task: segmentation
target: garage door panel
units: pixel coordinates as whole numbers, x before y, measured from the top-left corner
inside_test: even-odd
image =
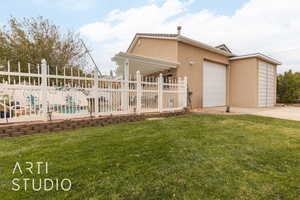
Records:
[[[226,105],[226,67],[225,65],[209,62],[204,62],[203,71],[203,106],[205,107],[209,107],[222,106]]]

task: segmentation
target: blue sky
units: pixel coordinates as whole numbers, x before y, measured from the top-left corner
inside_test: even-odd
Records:
[[[160,0],[155,1],[147,0],[76,0],[12,0],[0,3],[1,13],[0,22],[5,23],[12,15],[18,18],[27,17],[43,16],[48,18],[53,22],[64,28],[75,30],[86,24],[92,23],[103,19],[106,14],[115,9],[124,10],[135,7],[140,7],[145,5],[154,3],[160,5],[164,2]],[[230,1],[230,5],[227,0],[196,0],[193,4],[189,6],[189,12],[195,12],[204,9],[210,10],[221,15],[231,15],[240,7],[248,1],[246,0],[234,0]]]
[[[126,51],[127,48],[136,32],[171,33],[176,33],[176,27],[181,24],[183,35],[211,45],[227,44],[233,52],[240,55],[260,52],[282,61],[283,65],[279,69],[279,73],[288,70],[300,71],[300,0],[294,0],[200,0],[97,0],[10,0],[1,3],[0,25],[6,23],[11,15],[18,18],[44,16],[65,30],[69,29],[80,33],[85,40],[89,47],[93,49],[92,54],[103,72],[108,72],[116,67],[110,60],[112,56],[120,51]]]

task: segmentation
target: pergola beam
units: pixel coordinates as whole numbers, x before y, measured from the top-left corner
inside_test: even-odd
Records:
[[[141,72],[141,74],[145,75],[171,69],[176,69],[179,64],[180,63],[165,60],[147,57],[138,55],[120,52],[112,58],[112,61],[116,62],[118,66],[117,71],[118,76],[122,75],[125,79],[125,76],[129,77],[129,74],[135,74],[137,70]],[[124,64],[128,62],[128,65]]]

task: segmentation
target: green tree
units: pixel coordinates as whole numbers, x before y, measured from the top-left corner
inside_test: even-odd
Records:
[[[64,66],[82,67],[87,64],[86,52],[81,43],[79,34],[69,31],[62,33],[57,25],[52,24],[46,19],[42,17],[32,18],[24,18],[20,20],[12,17],[8,22],[7,26],[0,28],[0,57],[2,60],[2,64],[9,60],[12,64],[12,70],[16,70],[18,61],[21,63],[22,71],[27,70],[27,63],[36,64],[40,63],[42,58],[46,59],[50,67],[50,72],[55,73],[55,67],[57,66],[60,73],[62,72]]]
[[[299,102],[300,98],[300,73],[293,73],[291,70],[287,72],[278,76],[277,85],[277,90],[278,102],[283,103],[295,103]]]

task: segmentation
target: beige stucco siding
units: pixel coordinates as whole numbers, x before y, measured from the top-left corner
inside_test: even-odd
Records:
[[[258,64],[259,58],[248,58],[237,60],[231,60],[226,56],[216,53],[188,44],[171,39],[146,38],[140,38],[130,50],[129,53],[171,61],[179,63],[176,70],[167,70],[163,72],[156,72],[158,73],[173,74],[179,77],[183,77],[187,76],[188,80],[188,87],[191,94],[191,104],[192,108],[201,108],[203,105],[203,67],[204,61],[208,61],[223,64],[227,67],[227,84],[226,82],[227,93],[226,104],[231,106],[244,107],[258,107]],[[276,88],[276,81],[275,83],[274,82]]]
[[[237,60],[231,61],[230,66],[231,66],[230,73],[230,106],[247,107],[256,107],[258,103],[258,60],[255,58],[249,58],[247,59]]]
[[[180,65],[177,70],[177,76],[180,77],[188,76],[188,85],[189,89],[192,93],[191,100],[192,104],[192,108],[201,108],[203,104],[203,98],[202,100],[203,94],[203,64],[204,60],[215,62],[227,65],[229,64],[228,58],[225,56],[210,52],[206,50],[189,45],[179,42],[178,45],[178,61]],[[191,60],[194,64],[192,65],[190,64]]]
[[[131,53],[139,55],[161,59],[177,62],[177,41],[175,40],[158,39],[148,38],[140,38],[137,42],[136,44],[129,53]]]

